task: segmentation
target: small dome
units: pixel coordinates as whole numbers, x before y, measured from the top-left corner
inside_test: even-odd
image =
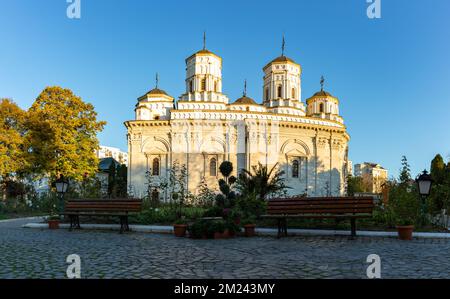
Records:
[[[326,96],[333,97],[329,92],[322,90],[318,92],[317,92],[312,96],[315,97],[321,97]]]
[[[292,59],[283,55],[281,56],[280,56],[271,61],[271,63],[281,63],[286,62],[297,63]]]
[[[246,96],[243,96],[235,101],[232,105],[258,105],[254,100]]]
[[[206,49],[203,49],[199,51],[194,54],[212,54],[216,55],[214,53]]]
[[[153,89],[146,93],[146,95],[164,95],[168,96],[168,94],[163,90],[156,88]]]
[[[148,99],[149,97],[154,98],[162,97],[168,99],[173,98],[165,92],[165,91],[158,88],[154,88],[142,96],[138,98],[138,101],[140,101]]]

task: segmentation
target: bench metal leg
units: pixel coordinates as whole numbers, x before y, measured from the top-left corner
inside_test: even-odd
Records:
[[[128,216],[120,216],[120,222],[121,226],[120,231],[121,235],[123,232],[127,232],[130,231],[128,221]]]
[[[79,217],[78,215],[69,215],[70,225],[69,231],[72,231],[74,229],[81,229]]]
[[[352,218],[351,221],[351,239],[355,239],[356,237],[356,219]]]
[[[287,237],[287,219],[285,218],[278,218],[278,231],[277,238],[279,238],[283,236]]]

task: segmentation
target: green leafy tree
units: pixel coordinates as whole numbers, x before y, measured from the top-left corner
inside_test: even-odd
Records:
[[[121,198],[126,198],[127,196],[127,166],[122,164],[120,165],[118,165],[116,170],[117,176],[117,196]]]
[[[353,196],[356,194],[354,193],[364,192],[366,191],[365,188],[364,184],[363,179],[362,177],[357,177],[349,175],[347,178],[347,195],[349,196]]]
[[[108,197],[111,198],[115,198],[117,194],[117,181],[116,166],[114,161],[112,161],[109,168],[108,173],[108,189],[107,187],[108,193]]]
[[[73,94],[71,90],[58,87],[47,87],[37,98],[28,112],[28,123],[27,148],[30,158],[30,167],[32,172],[44,175],[50,175],[53,179],[61,173],[67,177],[78,181],[82,180],[84,174],[92,175],[97,171],[98,163],[95,151],[99,146],[97,135],[103,128],[106,123],[97,119],[97,115],[92,104],[86,103],[79,97]]]

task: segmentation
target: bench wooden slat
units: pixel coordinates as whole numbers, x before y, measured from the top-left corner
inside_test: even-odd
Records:
[[[269,200],[267,208],[267,215],[261,216],[264,218],[274,218],[278,220],[278,236],[287,235],[287,218],[326,218],[347,219],[351,219],[351,235],[353,238],[356,234],[356,219],[371,217],[373,212],[374,204],[373,198],[369,197],[339,197],[333,198],[329,197],[311,198],[300,197],[296,198],[279,198]]]
[[[269,208],[274,210],[279,209],[294,207],[298,207],[308,209],[306,208],[323,207],[335,208],[346,207],[354,207],[369,208],[373,207],[373,204],[367,203],[365,203],[343,204],[333,203],[334,204],[324,205],[309,204],[305,205],[270,205]]]
[[[60,214],[69,216],[71,223],[70,230],[74,227],[80,228],[79,220],[79,216],[97,216],[120,217],[121,227],[121,232],[125,231],[129,231],[128,221],[128,217],[130,214],[140,212],[142,208],[142,201],[134,199],[93,200],[82,200],[78,199],[76,200],[70,200],[65,204],[64,212]]]

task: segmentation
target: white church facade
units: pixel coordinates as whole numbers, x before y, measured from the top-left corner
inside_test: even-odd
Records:
[[[302,91],[301,87],[302,67],[284,54],[274,59],[263,68],[264,78],[262,83],[263,99],[258,103],[245,94],[233,102],[223,93],[222,78],[222,58],[204,48],[186,59],[185,93],[176,100],[166,92],[156,87],[138,99],[135,109],[135,119],[124,122],[128,132],[128,185],[136,197],[144,196],[147,189],[146,173],[152,176],[152,181],[168,180],[170,166],[176,161],[187,168],[187,186],[194,195],[203,179],[211,189],[218,189],[218,180],[221,176],[218,168],[222,161],[231,161],[234,167],[233,175],[237,176],[241,168],[250,170],[259,162],[270,168],[275,165],[284,171],[289,195],[307,194],[311,196],[343,195],[347,173],[349,136],[339,111],[339,100],[323,89],[323,80],[321,90],[307,99],[305,104],[301,101]],[[160,200],[167,199],[167,194],[160,193]]]

